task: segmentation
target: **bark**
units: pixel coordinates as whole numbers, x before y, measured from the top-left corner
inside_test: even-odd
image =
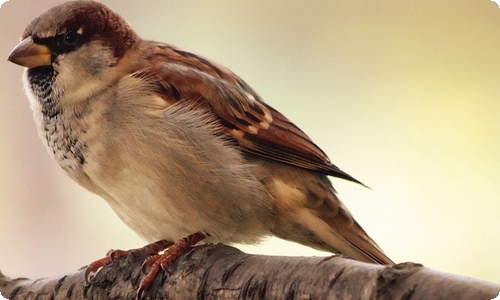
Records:
[[[160,272],[150,289],[144,295],[143,299],[493,299],[500,293],[500,285],[466,277],[438,272],[414,263],[404,263],[393,266],[383,266],[364,263],[339,256],[323,257],[285,257],[254,255],[245,254],[234,248],[223,245],[203,245],[196,248],[174,262],[167,272]],[[137,287],[142,277],[141,265],[146,256],[132,254],[115,261],[105,267],[92,278],[90,284],[86,284],[84,278],[84,268],[60,277],[32,280],[23,278],[11,279],[0,273],[0,293],[9,300],[20,299],[135,299]]]

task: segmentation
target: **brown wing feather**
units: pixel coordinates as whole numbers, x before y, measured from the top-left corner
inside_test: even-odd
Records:
[[[155,43],[155,47],[150,47],[149,60],[159,60],[163,62],[154,64],[156,69],[142,69],[135,75],[151,79],[159,88],[159,92],[167,102],[186,101],[192,102],[208,109],[215,114],[228,135],[232,136],[239,144],[243,151],[269,159],[306,169],[341,178],[363,184],[332,164],[327,156],[307,135],[280,113],[267,104],[242,80],[226,68],[196,55],[165,44]]]
[[[310,207],[310,209],[314,209],[319,217],[323,220],[343,238],[356,249],[379,264],[395,264],[392,260],[385,255],[383,251],[368,235],[352,216],[334,193],[329,193],[330,197],[323,198],[316,195],[310,195],[310,198],[319,199],[320,206],[316,207]],[[325,189],[332,188],[328,181],[323,181],[322,184]],[[309,205],[314,204],[310,202]]]

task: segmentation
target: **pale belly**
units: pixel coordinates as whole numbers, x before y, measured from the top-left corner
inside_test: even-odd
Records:
[[[261,238],[270,234],[267,221],[271,220],[270,200],[264,198],[266,194],[255,189],[241,193],[228,192],[228,185],[223,182],[216,184],[210,184],[210,189],[195,189],[191,184],[201,184],[198,177],[189,177],[182,180],[190,183],[181,186],[174,184],[166,185],[161,183],[171,180],[158,181],[133,169],[121,170],[118,183],[107,184],[105,190],[101,195],[125,224],[133,230],[143,239],[148,242],[153,242],[164,239],[171,241],[176,241],[184,237],[197,232],[207,233],[211,236],[207,241],[211,242],[234,243],[258,243]],[[262,198],[259,203],[258,197]]]

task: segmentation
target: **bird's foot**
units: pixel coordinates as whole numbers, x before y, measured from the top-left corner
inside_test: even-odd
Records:
[[[161,240],[156,242],[149,244],[141,248],[126,250],[110,250],[105,257],[91,263],[87,267],[85,274],[85,279],[88,284],[90,280],[90,277],[94,274],[100,269],[111,262],[130,253],[135,253],[147,255],[154,255],[161,251],[162,251],[175,244],[173,242],[165,240]]]
[[[141,299],[144,292],[149,289],[158,272],[162,269],[167,272],[168,267],[179,257],[187,252],[200,241],[206,238],[209,235],[198,232],[181,239],[171,245],[165,250],[163,254],[158,254],[148,257],[144,262],[142,266],[142,270],[145,276],[141,281],[138,290],[137,299]]]

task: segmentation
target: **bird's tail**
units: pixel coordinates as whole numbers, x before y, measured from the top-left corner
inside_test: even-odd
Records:
[[[267,183],[267,190],[275,200],[274,204],[276,208],[278,222],[273,226],[272,231],[278,237],[300,243],[321,250],[335,253],[339,253],[360,261],[390,265],[395,264],[368,235],[354,219],[349,211],[338,198],[330,182],[326,176],[308,173],[303,173],[299,180],[294,176],[287,176],[282,173],[283,179],[275,178]]]

